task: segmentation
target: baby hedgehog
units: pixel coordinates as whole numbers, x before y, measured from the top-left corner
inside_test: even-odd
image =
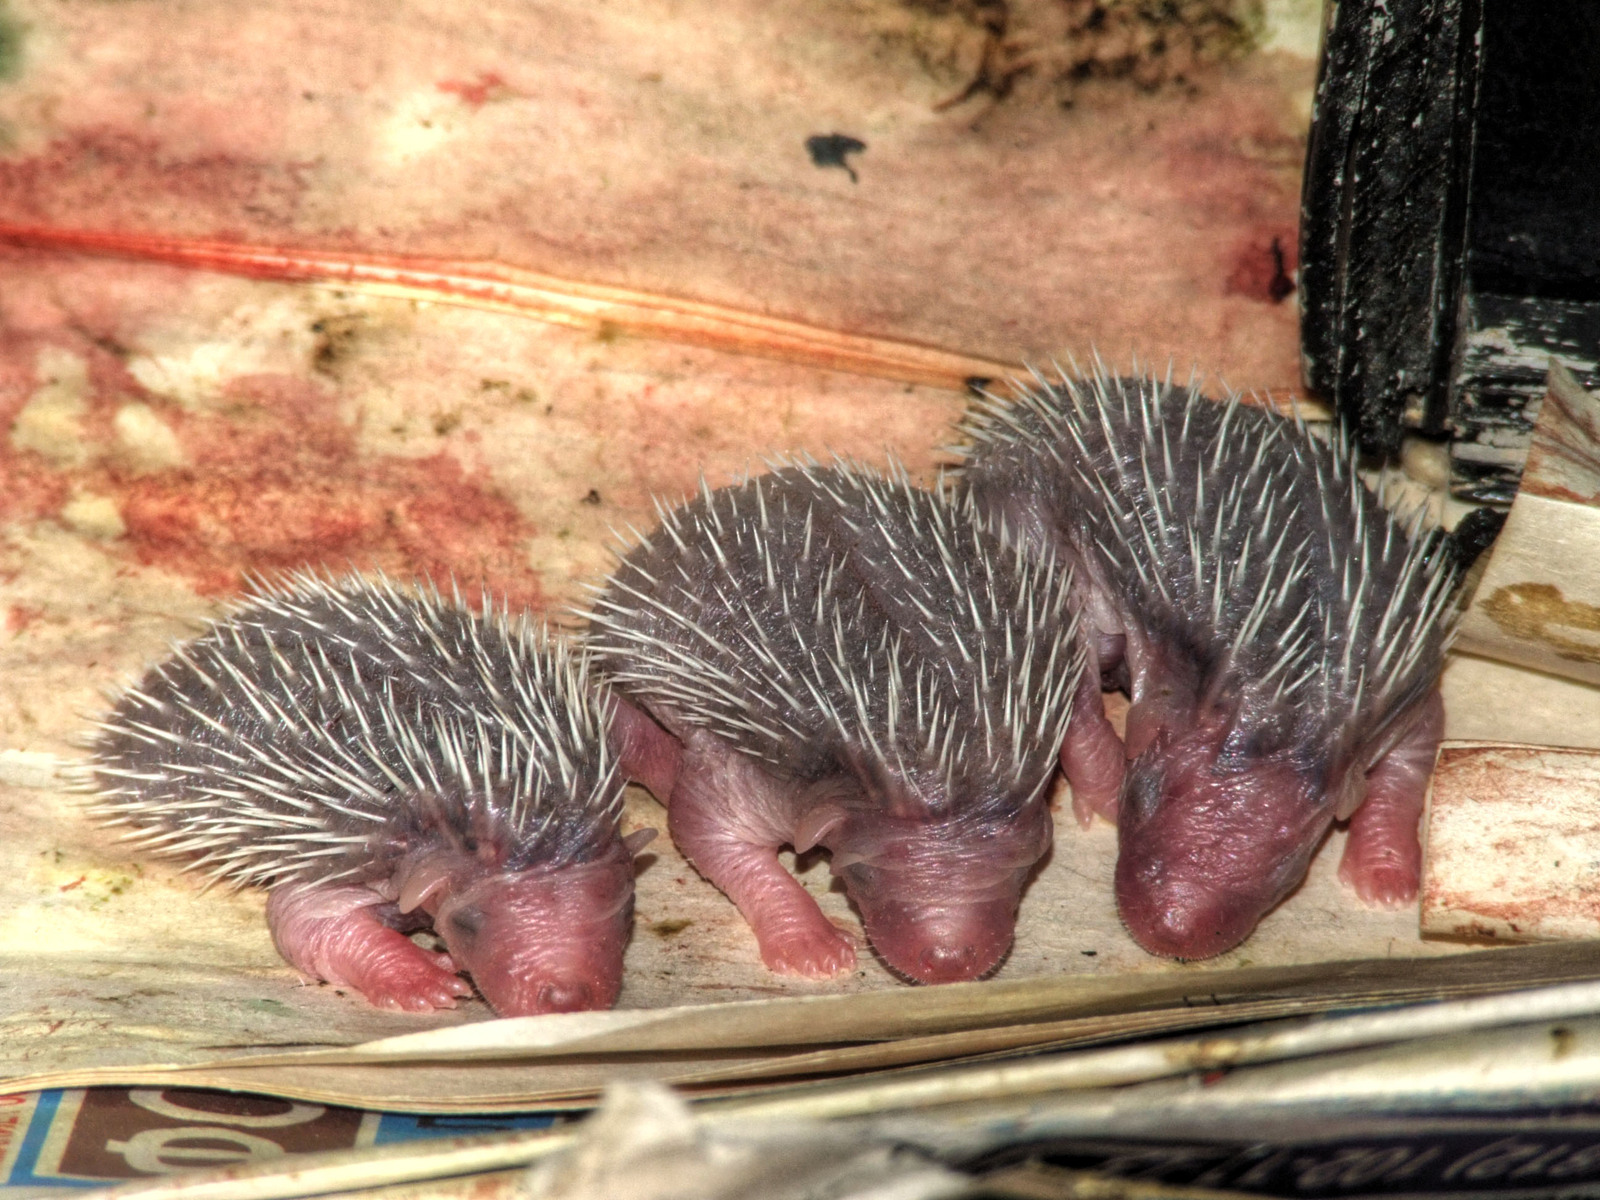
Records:
[[[971,979],[993,970],[1011,945],[1022,888],[1052,840],[1047,788],[1080,671],[1066,573],[1019,555],[964,508],[894,475],[840,462],[827,470],[809,461],[714,491],[663,515],[660,529],[631,549],[593,608],[591,641],[599,664],[621,696],[614,728],[625,773],[642,781],[667,804],[671,836],[688,859],[739,906],[774,971],[821,978],[854,965],[854,946],[778,861],[779,847],[826,847],[876,951],[899,974],[923,982]]]
[[[1403,528],[1357,478],[1343,440],[1316,438],[1302,422],[1151,378],[1113,378],[1098,374],[1047,381],[1011,400],[989,399],[970,413],[963,488],[979,507],[1021,531],[1029,544],[1070,561],[1087,627],[1089,677],[1130,692],[1124,748],[1096,704],[1079,704],[1061,755],[1081,821],[1100,811],[1120,826],[1115,893],[1125,926],[1147,951],[1202,959],[1234,947],[1305,876],[1310,858],[1335,819],[1352,819],[1340,877],[1367,901],[1394,906],[1415,896],[1420,866],[1418,821],[1444,717],[1437,684],[1453,603],[1454,563],[1437,536]]]
[[[497,1013],[515,1015],[610,1006],[617,996],[634,895],[632,849],[618,833],[622,782],[606,740],[605,698],[589,678],[587,661],[486,604],[482,614],[381,581],[297,574],[280,586],[263,588],[238,610],[186,644],[122,695],[94,737],[85,783],[99,795],[95,815],[133,827],[130,840],[161,853],[188,856],[214,880],[271,886],[266,913],[283,958],[305,974],[360,990],[374,1005],[420,1011],[452,1006],[471,989],[455,972],[464,968]],[[428,953],[403,935],[432,924],[449,953]]]

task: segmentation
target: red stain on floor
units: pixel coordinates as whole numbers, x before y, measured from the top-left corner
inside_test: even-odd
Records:
[[[226,417],[180,417],[173,422],[194,469],[122,480],[122,514],[130,546],[141,562],[187,570],[203,592],[234,591],[243,572],[294,568],[305,565],[378,567],[400,576],[427,574],[443,584],[453,575],[468,588],[481,581],[515,605],[540,605],[540,588],[524,560],[530,529],[510,501],[466,475],[460,462],[446,451],[418,459],[358,454],[355,429],[334,415],[334,396],[314,384],[281,375],[236,378],[226,395],[239,403]]]
[[[1245,296],[1268,303],[1280,303],[1294,293],[1298,261],[1297,233],[1291,227],[1252,236],[1236,247],[1231,257],[1232,267],[1225,285],[1225,293]]]
[[[1218,72],[1210,81],[1205,103],[1175,110],[1148,147],[1156,153],[1150,165],[1183,204],[1196,232],[1211,233],[1217,282],[1225,294],[1244,296],[1266,303],[1278,303],[1292,292],[1297,260],[1301,175],[1307,130],[1281,101],[1288,81],[1284,65],[1269,56]]]
[[[40,455],[13,450],[11,435],[17,417],[38,386],[35,370],[38,340],[28,335],[0,329],[0,435],[6,435],[0,442],[0,523],[7,524],[17,520],[32,520],[60,510],[70,497],[70,481]]]
[[[106,544],[112,552],[188,576],[203,595],[240,591],[246,574],[308,567],[381,569],[401,579],[425,574],[446,587],[453,577],[471,601],[483,586],[515,607],[543,608],[542,590],[525,557],[532,528],[512,503],[446,450],[421,458],[365,454],[358,445],[358,428],[340,418],[337,393],[321,383],[285,375],[242,376],[230,381],[215,412],[189,412],[144,391],[126,371],[116,349],[86,331],[44,338],[14,337],[0,347],[0,429],[8,429],[40,382],[33,376],[39,348],[55,343],[88,362],[88,393],[78,425],[88,450],[85,465],[68,468],[8,439],[0,443],[0,520],[31,520],[57,516],[76,491],[112,499],[125,527],[125,535]],[[175,433],[186,465],[150,472],[123,463],[113,451],[113,413],[130,399],[146,402]]]
[[[52,142],[39,154],[0,160],[0,206],[12,220],[56,218],[65,213],[94,212],[99,223],[114,228],[179,230],[197,228],[214,237],[242,228],[256,230],[286,227],[294,216],[316,164],[265,160],[254,161],[219,152],[178,153],[154,139],[114,128],[84,128]]]
[[[436,83],[437,91],[455,95],[471,108],[479,108],[491,100],[502,99],[516,94],[509,86],[501,75],[495,72],[480,72],[474,81],[445,80]]]
[[[34,606],[20,605],[12,605],[7,608],[3,624],[8,631],[14,634],[22,633],[37,620],[43,616],[43,609]]]

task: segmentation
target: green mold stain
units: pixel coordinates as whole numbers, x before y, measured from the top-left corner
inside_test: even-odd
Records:
[[[21,73],[23,52],[24,26],[11,12],[4,0],[0,0],[0,82],[8,81]]]
[[[254,998],[244,1002],[245,1008],[275,1016],[294,1016],[294,1010],[281,1002],[270,998]]]

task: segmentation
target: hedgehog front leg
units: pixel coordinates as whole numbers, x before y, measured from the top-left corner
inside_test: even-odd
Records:
[[[780,787],[751,761],[704,731],[691,731],[686,738],[682,762],[668,805],[669,832],[676,847],[707,878],[733,901],[756,936],[764,964],[776,973],[823,979],[853,967],[856,958],[853,941],[825,917],[815,900],[778,860],[778,848],[792,841],[797,815]]]
[[[1125,747],[1105,713],[1100,671],[1091,657],[1079,682],[1060,755],[1061,764],[1072,790],[1074,814],[1082,828],[1090,827],[1096,812],[1113,823],[1117,820],[1118,797],[1126,767]]]
[[[1420,822],[1429,780],[1444,727],[1444,710],[1441,695],[1436,690],[1426,701],[1411,729],[1367,774],[1367,796],[1353,814],[1338,877],[1366,903],[1392,908],[1411,902],[1417,894],[1421,867]]]
[[[379,919],[380,908],[392,904],[370,888],[350,885],[286,884],[271,889],[266,911],[274,942],[283,958],[303,973],[360,991],[376,1007],[420,1012],[455,1007],[457,999],[471,994],[470,985],[455,973],[450,955],[429,953]]]

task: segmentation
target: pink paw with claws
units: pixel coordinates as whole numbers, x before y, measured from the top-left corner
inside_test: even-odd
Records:
[[[1362,901],[1370,905],[1391,909],[1403,907],[1416,899],[1421,869],[1421,848],[1417,828],[1417,816],[1413,804],[1393,804],[1389,796],[1381,795],[1370,798],[1354,814],[1338,874],[1342,883],[1351,888]]]
[[[762,959],[766,966],[776,973],[812,979],[825,979],[854,968],[857,958],[854,939],[834,926],[828,926],[759,938]]]
[[[1080,827],[1086,829],[1092,826],[1095,816],[1099,815],[1111,824],[1116,824],[1120,787],[1120,777],[1114,786],[1098,786],[1092,782],[1085,784],[1069,778],[1071,789],[1073,814]]]
[[[421,1013],[456,1006],[457,1000],[471,995],[471,986],[455,973],[455,964],[450,955],[426,951],[378,918],[386,903],[381,896],[366,887],[292,884],[274,888],[268,897],[267,916],[274,941],[283,957],[303,974],[357,990],[376,1007]]]
[[[1383,908],[1399,908],[1414,902],[1419,889],[1422,855],[1419,831],[1428,782],[1443,731],[1444,711],[1438,693],[1434,693],[1426,702],[1414,726],[1386,756],[1374,765],[1366,777],[1366,800],[1351,814],[1349,835],[1339,870],[1340,879],[1365,902]]]
[[[455,964],[448,954],[426,952],[407,939],[401,939],[411,953],[399,952],[376,959],[347,984],[361,992],[370,1003],[379,1008],[417,1012],[454,1008],[458,1000],[472,995],[471,985],[455,972]]]
[[[1365,904],[1386,909],[1399,909],[1415,901],[1418,892],[1420,867],[1416,861],[1401,861],[1403,855],[1364,856],[1347,852],[1340,864],[1338,875],[1342,883],[1351,888]]]
[[[1117,811],[1127,756],[1122,742],[1106,714],[1105,703],[1098,689],[1098,671],[1080,686],[1074,703],[1075,707],[1060,754],[1061,765],[1071,787],[1073,812],[1080,826],[1088,829],[1097,814],[1114,824],[1117,820]]]

